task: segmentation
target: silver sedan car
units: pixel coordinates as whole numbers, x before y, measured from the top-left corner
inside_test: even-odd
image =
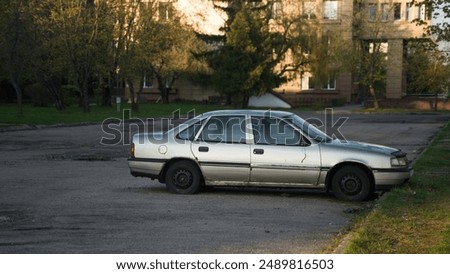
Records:
[[[132,175],[157,179],[166,186],[170,192],[182,194],[191,194],[199,192],[203,186],[232,186],[255,187],[297,188],[321,189],[331,191],[337,198],[356,201],[364,200],[376,190],[387,189],[407,181],[413,173],[405,153],[395,148],[358,142],[334,139],[293,113],[280,111],[238,110],[224,110],[204,113],[168,131],[157,133],[139,133],[134,135],[128,164]]]

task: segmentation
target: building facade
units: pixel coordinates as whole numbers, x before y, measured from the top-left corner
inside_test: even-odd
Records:
[[[304,18],[314,20],[319,23],[322,32],[338,32],[344,41],[375,43],[381,43],[387,59],[384,93],[385,99],[400,99],[406,93],[406,74],[404,60],[408,41],[415,38],[423,38],[423,26],[418,26],[414,21],[419,19],[431,23],[431,14],[428,6],[418,3],[413,3],[409,0],[258,0],[272,2],[273,14],[277,16],[296,13]],[[280,94],[294,105],[304,105],[318,103],[330,103],[334,101],[345,102],[359,102],[366,99],[368,95],[358,83],[358,79],[352,73],[341,70],[330,76],[328,80],[318,84],[311,73],[306,69],[300,72],[288,82],[273,90]],[[226,15],[214,8],[215,0],[160,0],[161,8],[166,9],[168,4],[182,13],[187,21],[197,28],[197,31],[207,34],[218,34],[226,19]],[[176,83],[171,95],[172,99],[200,101],[207,101],[218,95],[209,88],[192,85],[188,81],[182,80]],[[157,100],[157,87],[149,84],[144,91],[143,97],[149,100]]]

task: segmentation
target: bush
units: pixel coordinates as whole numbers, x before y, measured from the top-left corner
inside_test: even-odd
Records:
[[[52,105],[53,103],[53,99],[49,92],[48,91],[42,84],[38,83],[28,85],[25,89],[25,92],[29,97],[33,106],[43,107],[47,107]]]
[[[338,97],[340,98],[336,98],[332,99],[332,106],[337,107],[346,105],[347,101],[346,98],[342,97]]]
[[[78,105],[79,103],[79,95],[80,93],[77,87],[73,85],[63,85],[62,87],[65,103],[66,106]]]

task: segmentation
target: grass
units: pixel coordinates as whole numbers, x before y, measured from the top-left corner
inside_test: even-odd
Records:
[[[357,220],[353,230],[354,236],[344,252],[360,254],[423,254],[450,253],[450,131],[450,122],[438,133],[431,145],[427,148],[418,161],[414,165],[415,173],[410,183],[397,188],[392,191],[371,211]]]
[[[100,122],[108,118],[113,117],[122,118],[122,112],[118,113],[116,107],[110,107],[92,106],[90,113],[85,113],[77,106],[68,107],[63,111],[58,111],[52,107],[34,107],[30,105],[24,105],[22,118],[17,116],[17,108],[15,104],[0,104],[0,126],[4,127],[12,125],[39,125],[62,124],[87,123],[92,122]],[[185,104],[139,104],[139,113],[131,113],[132,118],[145,118],[170,116],[175,111],[180,110],[180,115],[186,115],[189,111],[194,110],[196,114],[208,111],[223,108],[217,105],[195,104]],[[122,109],[131,109],[131,104],[122,104]]]
[[[445,110],[439,109],[438,111],[421,109],[400,108],[364,108],[354,111],[357,113],[378,113],[382,114],[399,113],[433,113],[450,112],[449,110]]]
[[[108,118],[152,118],[170,116],[179,109],[180,115],[187,115],[190,111],[194,110],[196,114],[214,110],[227,108],[227,106],[202,104],[188,103],[158,104],[139,104],[139,112],[132,112],[130,117],[127,112],[124,117],[123,110],[131,110],[131,105],[126,103],[121,106],[121,112],[117,112],[116,106],[111,107],[91,106],[91,113],[84,113],[81,108],[74,106],[67,107],[64,111],[58,111],[52,107],[36,107],[26,104],[23,107],[23,117],[17,117],[17,104],[0,104],[0,128],[16,125],[41,125],[64,124],[91,123],[100,122]],[[323,109],[324,108],[305,107],[296,109],[302,111]],[[248,108],[251,109],[262,109],[260,108]]]

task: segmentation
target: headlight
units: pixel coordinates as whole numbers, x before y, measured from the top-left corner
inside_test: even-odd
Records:
[[[403,157],[399,158],[391,158],[391,166],[395,167],[406,166],[408,165],[408,162],[406,157]]]

